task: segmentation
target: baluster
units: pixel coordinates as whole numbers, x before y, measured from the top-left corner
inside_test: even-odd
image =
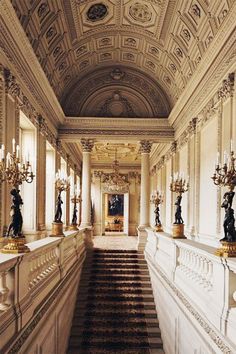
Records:
[[[9,292],[9,288],[8,288],[6,283],[7,279],[7,272],[5,271],[0,273],[0,311],[4,311],[8,309],[10,305],[8,304],[7,303],[8,296]]]

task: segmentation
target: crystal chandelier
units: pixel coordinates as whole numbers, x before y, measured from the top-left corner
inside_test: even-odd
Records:
[[[125,176],[122,176],[119,172],[119,163],[117,159],[117,150],[116,148],[115,155],[115,159],[112,165],[113,172],[107,176],[104,187],[104,190],[107,192],[117,193],[120,192],[128,192],[129,188],[129,182],[126,181]]]

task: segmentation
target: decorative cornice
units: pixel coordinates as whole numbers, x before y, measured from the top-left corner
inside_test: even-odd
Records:
[[[81,139],[82,151],[85,152],[91,152],[94,146],[94,140],[92,139]]]
[[[147,140],[143,140],[141,141],[140,142],[140,150],[141,154],[144,153],[150,153],[151,151],[152,146],[152,142],[151,142]]]
[[[128,137],[134,139],[141,136],[149,136],[151,137],[153,142],[155,141],[160,142],[160,141],[165,142],[169,142],[173,140],[174,135],[173,130],[161,130],[163,131],[157,130],[129,130],[131,129],[123,130],[116,130],[106,129],[102,130],[96,129],[85,129],[81,128],[83,129],[59,129],[59,137],[66,140],[66,139],[70,140],[70,136],[73,132],[73,137],[74,139],[78,137],[85,136],[108,136],[112,138],[117,138],[117,136]]]

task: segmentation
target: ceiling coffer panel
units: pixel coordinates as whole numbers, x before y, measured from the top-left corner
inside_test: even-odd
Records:
[[[168,104],[166,111],[174,105],[191,79],[200,62],[205,56],[222,24],[230,11],[233,0],[218,0],[214,1],[190,0],[177,1],[171,0],[71,0],[37,0],[33,1],[21,0],[11,0],[12,4],[39,61],[54,91],[63,107],[67,108],[64,97],[68,97],[74,87],[83,92],[84,75],[88,75],[92,81],[91,73],[101,68],[113,67],[113,69],[122,66],[125,72],[132,69],[143,74],[139,77],[151,76],[157,87],[161,88],[164,101],[159,98],[161,104]],[[113,87],[109,95],[103,95],[103,104],[114,97],[116,91],[120,91],[119,96],[123,103],[115,103],[110,108],[118,117],[120,112],[127,111],[128,104],[124,104],[128,94],[124,88]],[[146,112],[151,116],[151,111],[155,112],[156,101],[148,99],[140,115]],[[132,86],[132,98],[129,103],[132,107],[136,90]],[[136,97],[143,94],[137,88]],[[80,111],[86,111],[85,106],[81,105]]]

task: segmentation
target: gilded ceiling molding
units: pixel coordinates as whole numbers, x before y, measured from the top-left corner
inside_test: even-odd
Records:
[[[141,140],[140,143],[140,152],[141,154],[146,153],[144,154],[149,153],[151,152],[152,145],[152,142],[151,142],[147,140]]]
[[[82,151],[85,152],[92,152],[92,150],[94,146],[94,140],[92,139],[88,139],[82,138],[84,139],[81,139]]]

